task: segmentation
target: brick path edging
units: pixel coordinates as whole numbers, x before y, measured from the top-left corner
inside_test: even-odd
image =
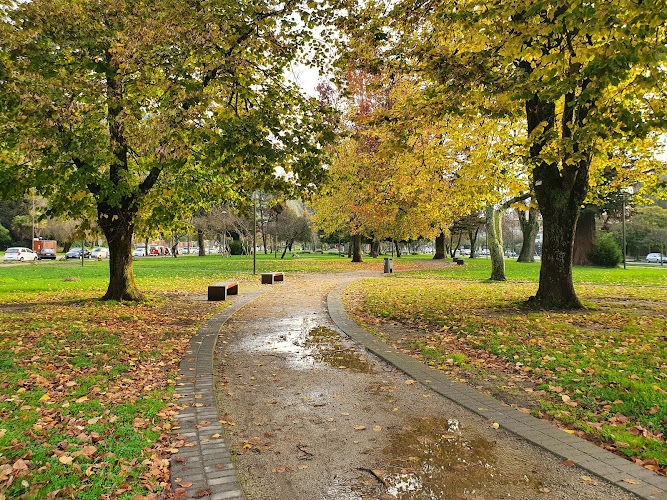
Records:
[[[448,377],[394,348],[368,332],[350,319],[342,301],[342,294],[347,283],[331,291],[327,297],[327,305],[331,318],[338,328],[354,341],[361,345],[367,350],[403,372],[412,379],[470,411],[486,419],[491,419],[510,432],[566,460],[572,460],[580,467],[608,482],[647,500],[667,500],[667,479],[580,438],[551,425],[546,422],[507,405],[462,383],[454,381]],[[634,480],[639,484],[631,484]]]
[[[245,498],[235,469],[223,436],[224,431],[219,421],[213,377],[213,353],[220,329],[229,318],[242,307],[262,294],[261,292],[238,295],[230,304],[201,325],[191,340],[190,345],[180,365],[180,371],[175,392],[178,398],[177,402],[181,408],[174,417],[179,425],[178,434],[189,445],[181,447],[171,458],[171,483],[173,492],[185,485],[185,498],[204,498],[208,500],[237,500]],[[203,492],[210,489],[212,493],[197,497],[197,492]]]

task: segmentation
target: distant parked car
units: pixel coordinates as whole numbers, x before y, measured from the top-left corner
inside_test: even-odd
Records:
[[[6,250],[3,261],[8,262],[12,261],[16,262],[29,261],[35,261],[38,257],[36,253],[28,248],[24,247],[11,247]]]
[[[649,253],[646,257],[646,262],[649,263],[660,263],[661,261],[661,254],[659,253]],[[667,255],[662,255],[662,263],[667,263]]]
[[[66,260],[71,259],[80,259],[81,257],[82,248],[80,247],[76,247],[65,254],[65,258]],[[89,258],[91,254],[91,252],[89,248],[85,248],[84,251],[84,258]]]
[[[132,256],[135,257],[141,257],[146,255],[145,248],[146,247],[138,247],[140,248],[136,248],[132,253]]]
[[[98,260],[106,258],[110,257],[109,256],[109,249],[104,247],[97,247],[92,249],[91,254],[91,258],[98,259]]]
[[[158,256],[169,255],[169,249],[164,246],[159,245],[149,246],[149,255],[154,256]]]
[[[55,260],[57,256],[55,250],[50,248],[42,248],[37,254],[39,260]]]

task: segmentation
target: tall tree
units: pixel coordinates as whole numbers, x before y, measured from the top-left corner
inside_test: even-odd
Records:
[[[436,258],[445,258],[444,243],[453,222],[480,208],[486,200],[500,196],[499,179],[507,177],[511,160],[510,148],[497,138],[513,129],[505,123],[484,119],[452,117],[437,121],[425,119],[420,111],[413,108],[411,103],[425,100],[418,86],[409,78],[390,78],[386,81],[378,76],[370,76],[364,71],[347,71],[348,90],[354,98],[348,109],[349,134],[340,142],[333,155],[328,192],[316,202],[315,222],[318,227],[328,233],[344,228],[352,234],[360,234],[377,241],[386,239],[405,240],[436,237]]]
[[[299,241],[306,243],[310,243],[312,236],[312,231],[310,227],[310,222],[309,218],[303,215],[299,216],[291,208],[283,211],[278,215],[276,224],[277,228],[277,235],[280,240],[284,241],[285,245],[281,258],[283,260],[287,252],[292,250],[294,242]]]
[[[232,200],[247,187],[279,189],[311,185],[320,180],[319,156],[328,128],[321,116],[327,110],[314,100],[307,99],[283,76],[310,36],[307,25],[299,22],[301,4],[264,0],[146,0],[140,3],[128,0],[38,0],[22,2],[0,1],[0,145],[0,192],[7,197],[15,197],[33,187],[49,198],[50,213],[97,220],[110,246],[110,277],[105,299],[142,299],[132,274],[131,241],[136,225],[149,218],[153,227],[167,227],[176,219],[185,219],[198,207],[219,199]],[[292,175],[275,176],[277,167]]]
[[[544,237],[539,287],[534,300],[545,306],[581,307],[572,282],[572,248],[579,211],[588,193],[594,159],[605,154],[611,144],[621,148],[636,138],[654,138],[666,127],[664,98],[667,49],[663,0],[620,0],[589,4],[567,0],[495,0],[490,2],[474,0],[446,0],[439,2],[404,1],[366,2],[349,7],[341,25],[347,29],[354,51],[345,60],[357,59],[357,65],[393,72],[409,72],[421,80],[433,103],[431,112],[442,113],[469,111],[508,118],[524,117],[526,129],[525,163],[529,168],[532,187],[543,218]]]
[[[534,262],[535,244],[535,240],[539,231],[538,208],[530,205],[526,209],[522,208],[517,208],[516,210],[522,234],[522,246],[516,262]]]

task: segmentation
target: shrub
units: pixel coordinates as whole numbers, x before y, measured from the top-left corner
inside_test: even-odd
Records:
[[[243,255],[243,246],[240,240],[235,240],[231,242],[230,241],[229,246],[230,254],[233,255]]]
[[[0,224],[0,248],[4,249],[11,245],[12,241],[11,237],[10,236],[9,230]]]
[[[588,259],[595,265],[612,268],[617,266],[623,260],[622,252],[619,246],[616,242],[613,236],[609,233],[601,233],[597,237],[592,249],[587,254]]]

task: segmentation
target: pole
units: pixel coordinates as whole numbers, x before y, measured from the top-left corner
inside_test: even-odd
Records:
[[[256,228],[256,204],[255,195],[253,191],[253,275],[257,274],[256,273]]]
[[[221,214],[223,217],[223,236],[222,241],[221,256],[224,257],[226,256],[226,247],[227,249],[226,242],[226,220],[225,216],[227,215],[227,211],[222,210]]]
[[[31,250],[35,251],[34,250],[35,232],[35,192],[33,187],[32,194],[32,233]]]
[[[622,228],[623,250],[623,268],[626,269],[626,224],[626,196],[623,192],[622,205]]]

